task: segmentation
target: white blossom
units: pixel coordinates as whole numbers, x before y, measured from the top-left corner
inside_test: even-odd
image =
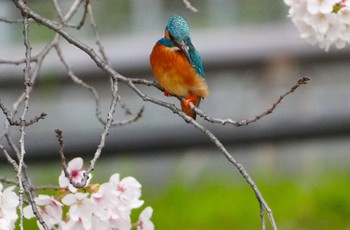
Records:
[[[345,24],[349,24],[350,22],[350,8],[348,7],[344,7],[340,9],[337,13],[339,20],[339,22]]]
[[[71,177],[72,177],[73,181],[78,183],[81,182],[81,181],[84,176],[85,170],[83,170],[83,159],[79,157],[72,159],[68,164],[67,170]],[[76,192],[77,190],[69,181],[68,177],[67,179],[62,169],[62,171],[59,177],[59,186],[62,188],[68,188],[72,192]],[[91,175],[89,175],[89,179],[87,182],[86,186],[88,186],[89,183],[91,178]]]
[[[60,188],[69,188],[69,190],[61,190],[62,193],[56,197],[45,195],[39,195],[35,200],[39,212],[49,229],[72,230],[92,230],[96,229],[103,230],[130,230],[133,226],[140,230],[154,230],[154,225],[150,220],[153,211],[151,207],[147,207],[141,214],[137,223],[132,223],[130,216],[133,209],[138,208],[143,205],[144,201],[140,200],[141,196],[141,185],[134,177],[127,177],[120,179],[120,174],[113,174],[108,182],[100,185],[92,185],[78,191],[76,188],[72,187],[62,171],[59,177]],[[69,162],[67,169],[68,173],[72,176],[73,180],[79,182],[85,172],[82,168],[84,161],[80,158],[76,158]],[[11,229],[8,222],[2,220],[2,206],[0,206],[0,230],[5,229]],[[30,205],[24,208],[24,217],[29,219],[35,217]],[[16,210],[14,211],[15,216],[17,220]],[[61,210],[67,210],[66,214]],[[39,228],[42,229],[41,225],[38,223]],[[18,206],[18,201],[14,206]],[[2,190],[1,184],[0,190]]]
[[[301,37],[307,40],[307,42],[313,45],[318,44],[323,49],[327,51],[333,45],[339,49],[344,48],[350,41],[350,35],[349,31],[350,23],[350,0],[283,0],[290,7],[288,15],[299,31]]]
[[[113,192],[116,196],[117,198],[118,199],[113,201],[117,202],[126,209],[138,208],[139,207],[144,203],[143,201],[139,199],[141,195],[141,185],[136,179],[132,177],[128,177],[124,178],[121,181],[119,178],[119,174],[115,174],[111,176],[109,183],[111,184]]]
[[[137,230],[154,230],[154,225],[151,221],[150,218],[151,218],[153,213],[153,209],[151,207],[147,207],[141,212],[138,223],[137,224]]]
[[[91,227],[91,221],[92,215],[95,210],[94,204],[93,203],[88,197],[89,193],[82,193],[78,192],[74,194],[68,194],[62,198],[62,203],[68,206],[70,206],[69,209],[68,213],[71,220],[77,222],[81,222],[85,229],[90,229]]]
[[[0,229],[14,229],[14,224],[18,217],[17,212],[17,207],[19,203],[17,194],[13,191],[15,187],[16,186],[12,186],[5,189],[3,189],[3,186],[0,182]]]
[[[333,5],[335,4],[335,1],[329,0],[308,0],[307,3],[307,7],[308,11],[312,14],[322,13],[323,14],[327,14],[331,13],[333,9]]]
[[[39,196],[34,199],[35,202],[38,207],[39,213],[49,228],[51,229],[59,225],[62,219],[62,204],[55,199],[54,197],[40,194]],[[24,217],[28,219],[35,217],[35,216],[30,205],[27,205],[23,210]],[[40,223],[38,222],[37,222],[39,229],[43,229]]]

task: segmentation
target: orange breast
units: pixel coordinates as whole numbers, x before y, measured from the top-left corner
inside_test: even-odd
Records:
[[[162,87],[168,92],[175,95],[184,97],[188,97],[191,92],[199,96],[204,98],[208,96],[208,92],[207,85],[203,79],[197,74],[195,70],[190,64],[183,53],[176,48],[171,48],[157,43],[154,47],[150,56],[150,61],[153,72]]]

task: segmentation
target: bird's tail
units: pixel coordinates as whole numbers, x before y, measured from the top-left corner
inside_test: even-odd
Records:
[[[180,101],[182,110],[187,115],[193,118],[194,119],[196,119],[196,113],[191,109],[189,105],[187,107],[183,101]],[[202,97],[198,96],[197,96],[192,100],[190,101],[192,102],[194,106],[199,107],[200,102]]]

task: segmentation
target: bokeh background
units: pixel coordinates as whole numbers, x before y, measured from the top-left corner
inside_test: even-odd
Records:
[[[168,18],[175,14],[182,15],[190,24],[192,41],[201,54],[203,60],[210,92],[210,97],[202,102],[201,109],[211,116],[239,120],[253,117],[269,108],[278,97],[285,92],[303,76],[311,77],[311,81],[284,100],[274,113],[256,123],[240,128],[210,124],[198,118],[199,122],[209,128],[225,145],[236,159],[243,164],[257,184],[274,212],[275,218],[280,229],[350,229],[350,167],[350,78],[350,49],[324,51],[306,44],[287,17],[288,7],[280,0],[253,1],[249,0],[191,0],[192,5],[199,9],[197,13],[190,12],[181,1],[141,0],[101,0],[92,2],[96,21],[107,53],[114,68],[125,76],[153,80],[148,58],[154,44],[162,35]],[[143,200],[154,209],[153,221],[157,229],[260,229],[259,205],[252,191],[235,169],[204,135],[164,108],[142,101],[129,89],[121,85],[122,100],[132,112],[136,114],[143,104],[145,109],[142,119],[133,125],[111,129],[106,146],[94,172],[93,182],[100,183],[107,181],[112,173],[119,172],[122,177],[135,176],[143,186]],[[26,143],[28,170],[35,184],[57,184],[60,171],[57,140],[53,131],[57,128],[62,129],[65,138],[67,158],[82,156],[87,164],[98,144],[103,127],[95,117],[95,103],[88,91],[72,83],[53,51],[45,62],[32,95],[29,116],[44,112],[49,113],[45,119],[27,130]],[[103,112],[107,113],[110,99],[109,80],[83,52],[63,42],[63,51],[77,75],[95,87],[100,93]],[[0,59],[20,60],[24,54],[21,25],[0,23]],[[10,108],[23,89],[21,66],[0,65],[0,99]],[[31,24],[30,35],[35,55],[54,34],[42,26]],[[55,17],[52,4],[44,0],[30,1],[30,5],[44,16]],[[18,18],[18,13],[9,1],[0,1],[0,17]],[[81,31],[70,31],[73,35],[94,47],[91,30],[88,23]],[[144,92],[154,97],[178,104],[174,98],[165,98],[160,91],[147,87],[141,87]],[[0,155],[0,175],[15,177],[10,167]],[[123,110],[119,108],[116,118],[125,119]],[[61,0],[62,6],[68,8],[71,0]],[[13,136],[18,138],[18,129],[13,129]],[[4,125],[5,117],[0,114],[0,123]]]

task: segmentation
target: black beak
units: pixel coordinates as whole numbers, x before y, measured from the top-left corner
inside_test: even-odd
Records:
[[[185,41],[180,41],[182,42],[177,42],[176,41],[177,45],[185,55],[190,64],[192,64],[189,53],[189,48],[186,43]]]

